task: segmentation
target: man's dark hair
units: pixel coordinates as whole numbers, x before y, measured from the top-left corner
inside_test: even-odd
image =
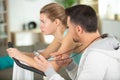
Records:
[[[74,25],[79,25],[87,32],[95,32],[97,29],[97,22],[98,24],[97,19],[96,13],[93,8],[87,5],[77,5],[75,6],[71,6],[73,7],[66,8],[66,12],[67,16],[69,16],[72,23],[76,24]]]

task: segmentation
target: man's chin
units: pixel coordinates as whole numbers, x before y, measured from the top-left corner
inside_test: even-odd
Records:
[[[73,39],[73,40],[75,43],[79,43],[80,41],[76,39]]]

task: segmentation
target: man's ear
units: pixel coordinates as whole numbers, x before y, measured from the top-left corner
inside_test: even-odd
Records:
[[[76,31],[79,35],[80,34],[83,32],[83,28],[82,30],[81,26],[77,25],[79,26],[76,26]]]

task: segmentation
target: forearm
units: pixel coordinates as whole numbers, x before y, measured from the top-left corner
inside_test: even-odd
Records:
[[[37,68],[35,69],[39,69],[39,67],[35,60],[34,59],[34,58],[28,56],[23,54],[19,60],[27,64],[32,67]]]
[[[29,55],[25,55],[25,54],[29,54],[30,53],[26,53],[22,55],[22,58],[21,56],[20,61],[22,61],[28,64],[28,65],[33,67],[39,69],[39,66],[34,59],[34,58],[27,56]],[[58,65],[57,65],[55,61],[51,61],[52,66],[54,67],[55,71],[58,71],[61,67]]]
[[[51,53],[56,52],[59,48],[61,44],[58,39],[55,38],[51,44],[43,51],[41,53],[39,53],[47,59],[49,58]],[[39,52],[39,51],[38,50],[38,52]]]
[[[35,56],[32,52],[23,52],[23,54],[28,56],[32,58],[36,57]]]

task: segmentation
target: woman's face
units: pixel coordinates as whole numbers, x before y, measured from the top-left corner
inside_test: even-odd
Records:
[[[47,35],[51,35],[55,33],[53,32],[55,32],[57,27],[54,21],[52,21],[45,15],[47,14],[41,13],[40,16],[40,28],[43,34]]]

